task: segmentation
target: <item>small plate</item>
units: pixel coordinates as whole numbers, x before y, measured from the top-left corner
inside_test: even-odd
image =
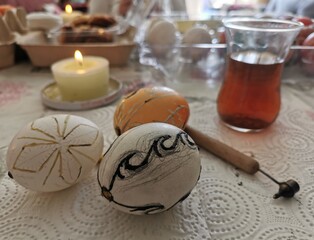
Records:
[[[44,105],[51,108],[59,110],[86,110],[95,108],[107,105],[113,102],[121,96],[123,92],[122,89],[122,83],[114,79],[110,79],[109,84],[109,88],[107,94],[101,97],[89,100],[83,101],[77,101],[71,102],[62,100],[61,96],[60,91],[56,83],[56,82],[51,83],[44,87],[41,92],[41,98]]]

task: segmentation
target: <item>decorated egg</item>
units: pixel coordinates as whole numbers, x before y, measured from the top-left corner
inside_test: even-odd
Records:
[[[182,43],[185,44],[193,45],[198,44],[210,44],[212,40],[212,39],[207,29],[197,26],[188,30],[184,35],[182,39]],[[182,56],[185,58],[192,59],[190,60],[196,61],[200,60],[205,57],[206,57],[211,48],[206,47],[204,48],[195,46],[196,47],[190,47],[182,50]]]
[[[176,27],[173,23],[166,20],[160,20],[155,22],[147,32],[146,39],[147,43],[151,49],[153,54],[157,57],[164,57],[171,51],[178,40],[178,32]]]
[[[117,106],[114,115],[114,127],[117,134],[118,135],[132,128],[145,123],[156,122],[162,122],[171,124],[180,128],[184,129],[189,117],[189,107],[187,101],[175,91],[166,87],[156,86],[154,87],[149,87],[143,88],[131,93],[122,99],[122,100]]]
[[[165,211],[182,201],[188,196],[197,183],[200,175],[201,167],[199,151],[193,140],[182,130],[172,125],[163,123],[147,123],[129,130],[121,135],[114,141],[102,160],[98,170],[98,181],[100,185],[102,196],[117,209],[127,213],[140,215],[145,214],[153,214]]]
[[[78,116],[61,114],[59,115],[53,115],[40,118],[30,123],[18,132],[12,140],[8,148],[6,161],[10,176],[21,185],[31,190],[43,192],[49,192],[61,190],[69,187],[76,183],[87,175],[96,165],[102,157],[103,149],[103,135],[97,126],[89,120]]]

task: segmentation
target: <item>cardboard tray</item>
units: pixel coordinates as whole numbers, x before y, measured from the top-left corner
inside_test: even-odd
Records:
[[[15,61],[14,56],[15,55],[14,42],[10,42],[12,43],[2,44],[0,44],[0,69],[3,69],[14,65]]]
[[[134,47],[135,47],[135,43],[130,41],[124,41],[113,43],[81,44],[64,44],[52,43],[48,40],[43,32],[30,32],[23,36],[19,36],[17,40],[17,44],[21,46],[27,53],[33,65],[39,67],[48,67],[52,64],[62,59],[67,58],[73,57],[75,50],[80,50],[83,55],[100,56],[106,58],[110,62],[110,66],[122,66],[126,64]]]

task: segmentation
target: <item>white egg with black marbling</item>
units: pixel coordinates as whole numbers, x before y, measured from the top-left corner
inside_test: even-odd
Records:
[[[98,170],[98,180],[101,190],[102,196],[117,209],[127,213],[139,215],[146,214],[155,214],[169,209],[186,198],[190,193],[197,183],[201,170],[201,165],[199,152],[198,148],[192,139],[182,130],[172,125],[164,123],[147,123],[131,129],[125,132],[114,141],[102,160]]]
[[[102,157],[104,144],[103,135],[98,126],[89,120],[81,117],[72,115],[58,114],[37,119],[27,125],[18,132],[12,140],[8,148],[6,161],[10,176],[18,183],[28,189],[41,192],[51,192],[61,190],[69,187],[73,185],[90,173]]]
[[[153,54],[157,57],[166,57],[168,53],[172,51],[174,47],[174,46],[178,41],[178,31],[176,27],[172,22],[165,20],[157,20],[152,25],[147,31],[146,38],[146,42],[150,48]]]
[[[182,44],[190,45],[203,44],[210,44],[212,40],[212,39],[207,28],[196,26],[187,31],[183,36],[182,40]],[[183,51],[182,52],[182,56],[193,61],[198,61],[206,57],[210,49],[209,47],[193,46],[181,50]]]

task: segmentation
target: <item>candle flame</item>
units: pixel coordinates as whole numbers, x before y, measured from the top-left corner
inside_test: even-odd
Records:
[[[78,61],[78,63],[81,67],[83,64],[83,57],[80,51],[78,50],[76,50],[74,54],[74,58],[77,63]]]
[[[65,11],[67,14],[71,14],[73,10],[71,5],[69,4],[68,3],[65,7]]]

